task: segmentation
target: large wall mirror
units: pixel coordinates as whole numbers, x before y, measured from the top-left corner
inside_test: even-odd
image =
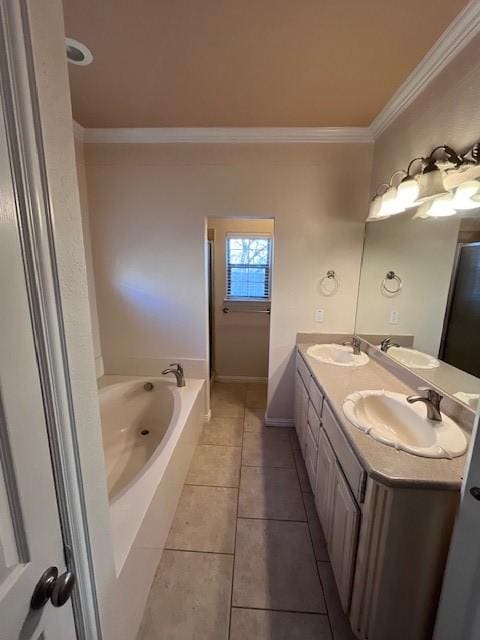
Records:
[[[410,210],[386,219],[367,223],[357,311],[356,333],[378,348],[387,337],[392,339],[383,343],[383,349],[387,354],[471,407],[476,408],[480,392],[480,208],[448,217],[415,217],[415,211]]]

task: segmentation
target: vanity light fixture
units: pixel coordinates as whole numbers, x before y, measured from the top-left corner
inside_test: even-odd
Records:
[[[382,202],[380,212],[381,215],[387,215],[389,216],[398,214],[404,212],[405,208],[398,197],[397,188],[393,184],[395,176],[400,175],[405,176],[406,172],[403,170],[399,170],[394,172],[390,178],[388,189],[385,192],[382,197]]]
[[[463,183],[458,186],[453,197],[452,205],[455,209],[460,211],[480,208],[480,182],[474,180],[470,180]]]
[[[382,195],[378,192],[384,187],[389,187],[389,183],[382,183],[377,189],[375,194],[371,201],[368,215],[367,222],[377,221],[385,219],[389,217],[389,215],[381,215],[382,201]]]
[[[427,159],[421,173],[418,178],[419,184],[419,191],[415,205],[421,204],[435,198],[450,194],[444,185],[442,172],[439,168],[434,158],[436,151],[443,150],[446,160],[457,169],[462,163],[462,159],[452,148],[447,145],[441,145],[434,148]]]
[[[421,204],[413,219],[423,218],[421,219],[430,218],[449,217],[455,215],[457,212],[453,205],[454,197],[450,192],[435,199],[431,199]]]
[[[420,187],[418,177],[417,175],[411,175],[410,171],[414,163],[418,161],[422,161],[422,168],[425,161],[423,157],[415,157],[408,165],[405,177],[401,181],[397,189],[397,197],[406,209],[416,206],[417,200],[419,195]]]

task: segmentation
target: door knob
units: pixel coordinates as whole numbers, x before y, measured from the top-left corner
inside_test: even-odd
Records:
[[[70,599],[75,583],[75,578],[74,574],[68,571],[59,576],[57,567],[49,567],[43,574],[35,587],[30,604],[31,609],[36,610],[41,609],[50,599],[54,607],[61,607]]]

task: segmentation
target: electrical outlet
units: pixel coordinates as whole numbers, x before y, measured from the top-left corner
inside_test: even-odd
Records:
[[[321,323],[324,322],[325,316],[325,314],[324,309],[317,309],[315,312],[315,322]]]
[[[398,324],[399,320],[399,312],[395,310],[392,310],[390,313],[389,324],[395,325]]]

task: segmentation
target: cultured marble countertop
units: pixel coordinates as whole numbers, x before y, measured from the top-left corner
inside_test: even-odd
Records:
[[[299,344],[298,349],[326,399],[352,448],[368,474],[374,479],[389,486],[415,487],[419,488],[460,490],[466,459],[465,455],[450,460],[419,457],[390,447],[375,440],[351,424],[344,415],[342,407],[344,398],[353,392],[370,389],[383,389],[408,395],[418,392],[405,384],[371,358],[368,364],[356,368],[342,367],[317,361],[306,354],[309,344]]]

